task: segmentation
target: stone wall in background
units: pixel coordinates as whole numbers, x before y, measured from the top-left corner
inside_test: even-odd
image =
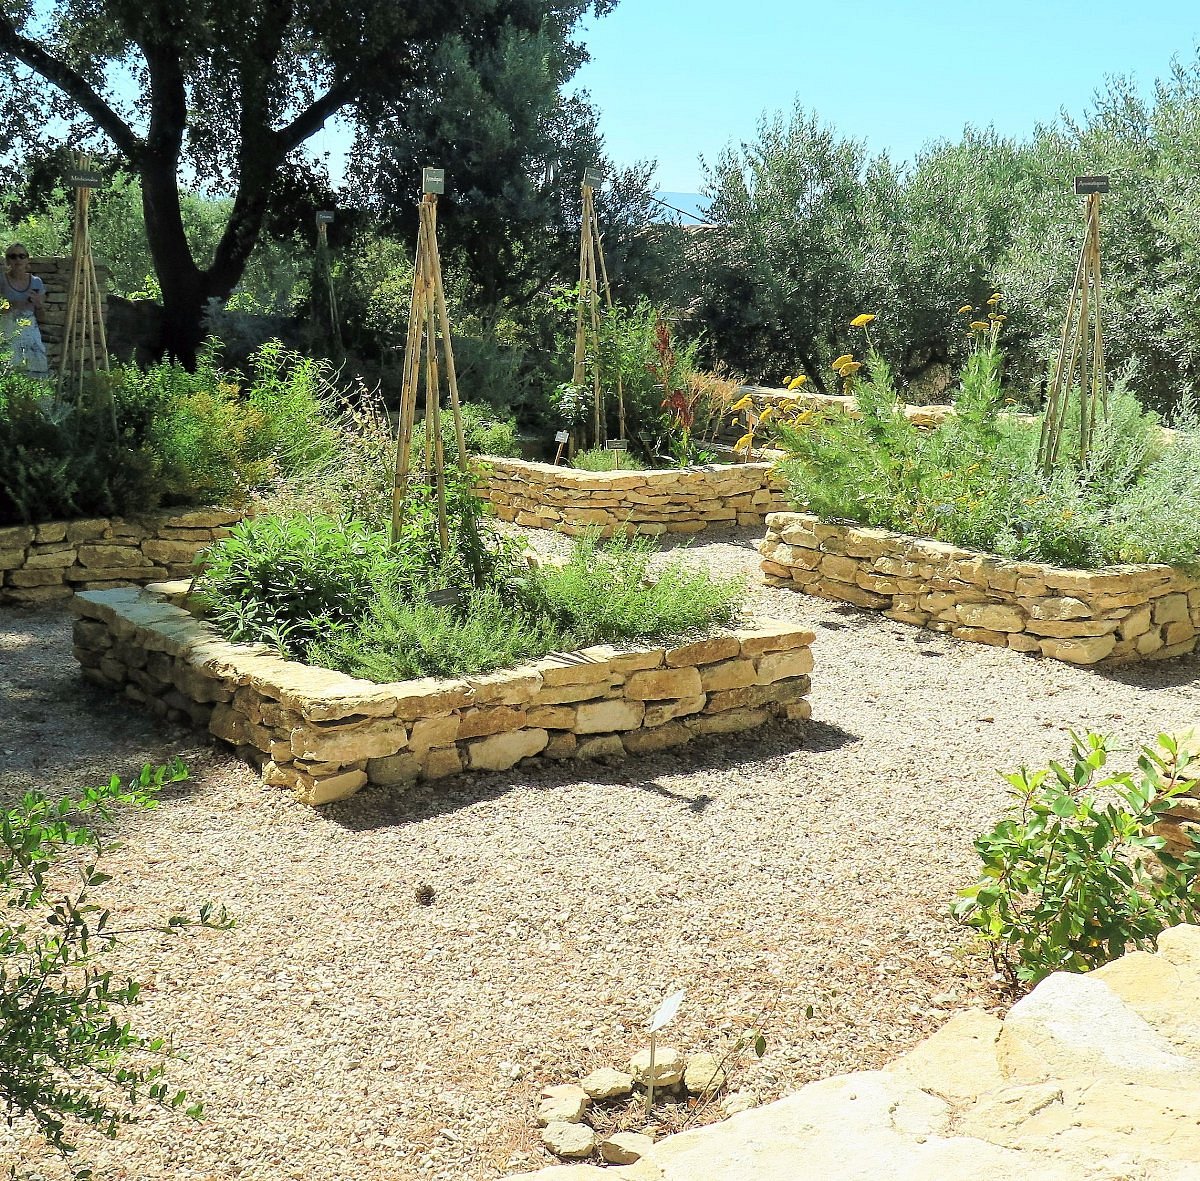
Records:
[[[808,718],[813,633],[789,624],[764,621],[678,646],[619,650],[606,646],[549,656],[511,670],[453,679],[429,678],[381,685],[281,658],[262,645],[230,645],[214,629],[177,604],[186,597],[187,582],[81,593],[71,601],[76,614],[75,652],[86,678],[174,721],[189,720],[236,747],[241,756],[261,767],[265,784],[293,789],[299,801],[315,806],[352,795],[368,783],[394,788],[469,771],[506,770],[526,758],[566,759],[632,755],[665,749],[705,735],[744,731],[778,718]]]
[[[1038,563],[1009,560],[935,541],[865,526],[830,524],[803,513],[779,513],[768,516],[766,537],[758,546],[767,583],[880,611],[893,619],[974,641],[1081,664],[1110,663],[1169,658],[1194,651],[1200,626],[1200,581],[1167,565],[1125,565],[1092,570],[1065,569]]]
[[[230,526],[243,518],[241,511],[221,508],[163,510],[129,517],[100,518],[0,527],[0,603],[40,603],[68,598],[75,590],[126,586],[188,575],[196,554],[227,534]]]
[[[605,537],[620,531],[651,535],[698,532],[710,527],[762,524],[767,513],[788,507],[788,501],[770,463],[731,464],[648,471],[591,472],[543,463],[484,457],[479,489],[501,520],[573,534],[597,527]]]

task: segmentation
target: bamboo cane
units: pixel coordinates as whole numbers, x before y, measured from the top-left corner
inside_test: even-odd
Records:
[[[433,261],[434,290],[439,319],[459,459],[458,463],[461,471],[466,475],[468,467],[455,361],[441,269],[440,256],[436,235],[436,205],[431,205],[431,229],[428,239]]]
[[[593,204],[591,218],[595,240],[596,255],[599,263],[606,307],[610,312],[613,307],[611,288],[608,276],[599,227]],[[619,368],[616,374],[616,384],[618,403],[619,434],[621,438],[627,438],[625,407],[623,395],[623,379]]]
[[[1048,475],[1057,457],[1065,404],[1063,393],[1064,374],[1063,368],[1068,356],[1068,345],[1073,343],[1072,329],[1076,324],[1076,309],[1081,291],[1085,266],[1085,241],[1078,258],[1074,281],[1070,293],[1068,310],[1064,319],[1059,352],[1052,375],[1051,384],[1044,413],[1039,448],[1039,458],[1043,472]]]
[[[415,416],[416,384],[419,371],[419,354],[421,338],[421,323],[417,312],[422,305],[421,288],[423,281],[422,257],[425,247],[424,237],[425,223],[420,219],[403,367],[393,490],[391,541],[394,546],[399,539],[409,479],[410,454]]]

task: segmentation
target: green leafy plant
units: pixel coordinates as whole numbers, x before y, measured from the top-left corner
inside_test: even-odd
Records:
[[[577,469],[598,472],[605,472],[617,470],[644,470],[646,466],[639,458],[627,452],[615,451],[604,449],[589,449],[575,453],[570,465]]]
[[[162,786],[186,779],[186,769],[177,761],[167,767],[145,767],[137,779],[123,786],[116,775],[106,784],[84,790],[77,798],[48,799],[42,792],[28,791],[18,803],[0,811],[0,886],[5,904],[0,922],[0,1097],[10,1123],[30,1123],[67,1162],[76,1178],[91,1177],[90,1168],[74,1162],[76,1129],[91,1128],[110,1138],[137,1117],[133,1105],[149,1102],[199,1118],[203,1107],[163,1081],[167,1059],[179,1056],[167,1039],[139,1034],[118,1013],[139,1003],[141,987],[133,980],[119,978],[104,966],[104,958],[130,931],[114,926],[112,911],[92,898],[110,879],[98,868],[101,857],[113,848],[96,826],[109,823],[117,806],[152,808]],[[224,912],[205,905],[194,915],[176,914],[148,929],[172,934],[194,925],[225,928],[232,924]]]
[[[1166,851],[1164,838],[1152,834],[1152,826],[1190,784],[1181,775],[1189,759],[1170,735],[1159,735],[1156,745],[1141,748],[1134,770],[1108,771],[1109,747],[1104,737],[1091,733],[1073,737],[1072,763],[1005,775],[1016,799],[1016,811],[974,842],[983,866],[981,880],[961,892],[953,907],[953,915],[980,935],[998,968],[1015,981],[1030,985],[1057,970],[1087,971],[1115,959],[1130,947],[1149,948],[1155,935],[1170,925],[1197,920],[1196,876],[1200,871],[1200,847],[1177,856]]]

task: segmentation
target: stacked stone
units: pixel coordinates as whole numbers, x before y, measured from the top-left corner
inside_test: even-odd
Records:
[[[51,370],[56,372],[61,362],[68,297],[74,263],[71,258],[46,257],[30,259],[29,272],[43,279],[46,291],[40,327]],[[96,271],[101,293],[106,290],[111,274],[107,267],[97,266]],[[103,297],[94,319],[95,340],[99,341],[99,326],[106,309]]]
[[[780,513],[768,516],[766,537],[758,546],[767,583],[884,612],[890,618],[970,640],[1084,665],[1170,658],[1194,651],[1200,626],[1200,581],[1166,565],[1121,565],[1090,571],[1065,569],[1038,563],[1008,560],[934,541],[869,527],[827,524],[808,514]]]
[[[605,537],[620,532],[648,535],[699,532],[711,526],[761,525],[767,513],[788,507],[787,496],[770,463],[711,465],[669,470],[592,472],[540,463],[488,457],[479,490],[501,519],[532,527],[550,529],[573,535],[597,527]]]
[[[808,719],[813,632],[769,621],[679,646],[620,652],[606,645],[546,658],[512,670],[459,679],[425,679],[380,685],[279,658],[263,646],[231,645],[177,603],[186,593],[186,582],[84,593],[71,601],[76,612],[75,653],[89,681],[116,689],[165,717],[201,724],[262,769],[264,783],[291,788],[302,802],[315,805],[349,796],[369,782],[392,787],[469,771],[504,770],[527,758],[568,759],[638,754],[668,748],[704,735],[736,732],[760,726],[773,718]]]
[[[750,394],[761,406],[774,405],[779,407],[794,406],[800,410],[837,411],[854,418],[860,417],[856,400],[853,396],[822,394],[801,389],[794,391],[768,387],[744,386],[740,391]],[[932,429],[956,413],[952,405],[945,404],[911,405],[901,403],[902,413],[916,426],[923,429]],[[735,434],[729,429],[725,429],[722,437],[732,438]],[[1033,421],[1032,416],[1020,415],[1018,417]],[[742,430],[740,423],[733,430]]]
[[[236,510],[205,508],[157,512],[128,517],[86,519],[0,528],[0,603],[39,603],[68,598],[77,589],[102,589],[189,575],[197,554],[225,535],[244,514]]]

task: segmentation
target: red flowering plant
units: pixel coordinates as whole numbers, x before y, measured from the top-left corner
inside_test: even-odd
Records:
[[[654,346],[656,357],[646,366],[664,394],[660,407],[665,413],[664,417],[668,432],[667,443],[671,454],[662,456],[680,467],[709,462],[714,458],[711,452],[698,447],[693,436],[697,405],[704,396],[704,387],[688,380],[687,366],[683,364],[673,345],[669,324],[660,316],[656,317]]]

